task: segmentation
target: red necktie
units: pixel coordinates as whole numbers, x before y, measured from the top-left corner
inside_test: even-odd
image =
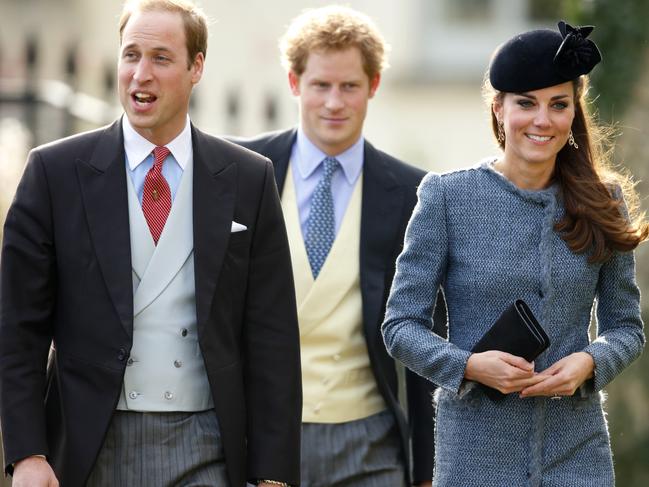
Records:
[[[148,172],[145,179],[142,202],[142,209],[153,238],[155,243],[157,244],[171,209],[171,194],[169,186],[162,173],[162,168],[165,158],[170,154],[170,150],[165,147],[157,147],[153,150],[154,158],[154,163],[152,167]]]

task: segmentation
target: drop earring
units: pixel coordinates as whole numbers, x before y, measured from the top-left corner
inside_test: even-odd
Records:
[[[497,127],[497,139],[499,143],[504,143],[505,139],[504,125],[502,121],[498,121]]]
[[[579,147],[574,138],[572,130],[571,130],[569,134],[568,140],[568,144],[574,148],[574,149],[578,149]]]

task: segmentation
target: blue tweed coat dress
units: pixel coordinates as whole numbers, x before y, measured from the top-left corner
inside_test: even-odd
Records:
[[[604,264],[588,264],[586,255],[574,255],[552,226],[564,213],[555,187],[539,191],[522,191],[493,169],[492,159],[470,169],[440,175],[428,173],[418,191],[419,200],[408,227],[386,311],[383,333],[388,351],[409,368],[441,387],[437,402],[435,467],[433,483],[434,487],[613,487],[614,477],[608,432],[599,392],[641,353],[644,341],[633,253],[617,253]],[[595,363],[595,377],[573,397],[554,400],[543,397],[521,399],[514,393],[499,402],[492,402],[478,387],[468,387],[463,377],[470,350],[505,308],[520,297],[527,302],[548,333],[552,345],[534,362],[538,372],[573,352],[584,351],[592,355]],[[442,339],[430,330],[436,290],[440,284],[444,287],[449,317],[449,341]],[[591,342],[588,335],[592,306],[596,306],[597,338]]]

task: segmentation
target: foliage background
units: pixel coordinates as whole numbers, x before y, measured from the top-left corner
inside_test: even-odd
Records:
[[[602,123],[612,124],[618,134],[613,155],[614,162],[626,166],[639,182],[637,188],[641,194],[649,195],[649,133],[647,129],[649,109],[649,43],[648,38],[649,2],[640,0],[571,0],[564,3],[565,18],[573,19],[581,25],[596,25],[594,36],[603,54],[602,66],[592,73],[592,97]],[[649,483],[649,415],[646,408],[649,403],[649,354],[646,353],[608,387],[608,416],[618,487],[646,487]],[[649,289],[649,250],[646,242],[636,251],[638,281],[643,289]],[[646,295],[643,300],[643,317],[646,324],[649,320],[649,305]],[[643,201],[643,207],[647,209],[647,202]]]

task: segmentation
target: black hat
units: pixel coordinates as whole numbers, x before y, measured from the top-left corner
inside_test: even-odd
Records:
[[[589,73],[601,60],[601,55],[595,43],[587,38],[594,28],[593,26],[573,27],[561,20],[558,24],[559,32],[547,29],[527,31],[514,37],[499,47],[493,55],[489,69],[490,84],[498,91],[520,93],[544,88],[573,80],[581,75]]]

